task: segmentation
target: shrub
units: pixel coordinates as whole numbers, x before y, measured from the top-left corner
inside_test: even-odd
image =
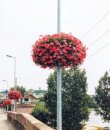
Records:
[[[32,112],[32,115],[39,120],[47,124],[48,122],[48,117],[49,113],[47,108],[46,107],[44,102],[40,102],[36,103],[36,104]]]

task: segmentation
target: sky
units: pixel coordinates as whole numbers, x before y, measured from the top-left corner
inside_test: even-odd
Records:
[[[57,33],[57,0],[0,0],[0,90],[4,90],[14,85],[14,59],[6,57],[7,54],[16,57],[16,70],[17,84],[22,85],[28,89],[39,89],[39,87],[42,89],[47,89],[46,81],[49,75],[53,70],[47,69],[43,69],[33,63],[31,56],[32,52],[32,46],[41,34],[42,35]],[[87,0],[61,0],[61,32],[72,33],[75,37],[79,38],[88,49],[87,52],[87,56],[81,68],[85,69],[87,73],[88,91],[89,94],[94,94],[95,88],[98,84],[99,79],[106,72],[104,71],[109,71],[110,67],[110,62],[109,58],[110,52],[110,33],[109,28],[110,30],[110,14],[108,13],[110,10],[110,0],[91,0],[93,1]],[[103,16],[107,16],[104,19]],[[103,34],[104,36],[100,38]],[[92,28],[92,30],[88,32]]]

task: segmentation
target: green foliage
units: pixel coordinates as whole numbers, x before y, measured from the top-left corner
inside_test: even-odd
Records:
[[[3,104],[3,100],[1,98],[0,100],[0,104]]]
[[[62,106],[63,122],[63,130],[80,130],[84,124],[85,121],[88,120],[89,110],[88,111],[88,106],[90,99],[87,94],[87,81],[86,74],[85,70],[81,71],[80,69],[76,68],[75,69],[63,70],[62,73]],[[47,81],[48,87],[48,91],[45,95],[44,98],[45,104],[46,102],[46,107],[47,107],[50,113],[49,116],[49,122],[51,122],[51,126],[57,127],[56,126],[56,92],[56,73],[55,71],[52,75],[51,73]]]
[[[26,92],[26,88],[22,86],[17,86],[16,89],[17,90],[21,92],[22,96],[24,96]],[[14,90],[14,87],[13,87],[9,90]]]
[[[109,123],[110,119],[110,75],[109,77],[108,72],[105,72],[104,76],[100,78],[98,86],[96,87],[95,94],[95,100],[97,104],[98,108],[96,110],[97,114],[100,114],[104,120],[104,121],[108,121]]]
[[[31,94],[35,91],[32,89],[28,89],[26,93],[27,94]]]
[[[33,110],[32,115],[36,118],[42,121],[43,122],[48,123],[48,117],[49,113],[47,108],[46,107],[44,102],[40,102],[36,103],[36,105]]]
[[[94,95],[90,96],[89,94],[90,101],[89,108],[93,108],[93,109],[97,108],[97,105],[94,98]]]

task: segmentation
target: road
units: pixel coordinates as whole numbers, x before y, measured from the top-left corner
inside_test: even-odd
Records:
[[[7,117],[1,109],[0,110],[0,130],[18,130],[11,124],[10,123],[7,119]]]

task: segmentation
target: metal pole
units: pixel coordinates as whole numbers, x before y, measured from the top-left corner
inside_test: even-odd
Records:
[[[7,99],[8,97],[8,80],[7,82]]]
[[[16,57],[14,57],[14,90],[16,90]]]
[[[3,80],[5,83],[6,81],[7,86],[6,84],[7,88],[6,99],[8,98],[8,81],[7,80]],[[8,111],[8,106],[7,104],[6,111]]]
[[[57,33],[60,33],[61,29],[61,0],[58,0],[57,11]]]
[[[62,130],[62,85],[61,72],[63,70],[59,67],[57,67],[57,130]]]
[[[14,57],[10,55],[6,55],[7,57],[15,59],[14,60],[14,90],[16,90],[16,57]],[[14,100],[14,109],[13,109],[15,113],[16,109],[16,100]]]
[[[62,130],[62,86],[61,71],[62,71],[61,67],[58,67],[57,65],[57,130]],[[57,8],[58,6],[57,11],[57,33],[60,33],[61,29],[61,0],[58,0],[58,3]]]
[[[7,82],[7,100],[8,98],[8,80]],[[7,112],[9,109],[8,104],[7,106]]]
[[[14,57],[14,90],[16,90],[16,57]],[[16,112],[16,100],[14,100],[14,112]]]
[[[6,86],[8,86],[8,81],[6,80],[4,80],[2,81],[6,83]],[[6,88],[5,98],[7,98],[7,95],[8,89]]]

